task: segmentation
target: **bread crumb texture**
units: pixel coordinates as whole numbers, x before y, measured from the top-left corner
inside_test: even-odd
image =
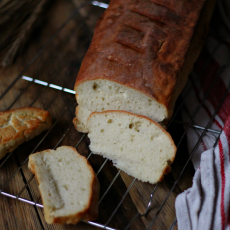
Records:
[[[21,144],[29,140],[38,135],[43,131],[50,128],[52,124],[51,116],[47,111],[37,108],[18,108],[20,109],[11,110],[3,112],[0,112],[0,159],[4,157],[6,153],[10,152],[17,148]]]
[[[76,89],[77,96],[78,108],[76,112],[77,119],[77,123],[76,127],[79,131],[84,132],[88,132],[86,125],[87,123],[87,119],[92,112],[100,112],[108,110],[123,110],[134,113],[134,114],[143,115],[148,117],[155,121],[160,122],[164,121],[167,117],[167,109],[163,104],[159,103],[154,99],[139,91],[122,85],[115,82],[103,79],[99,79],[91,81],[86,81],[77,86]]]
[[[67,223],[78,223],[81,219],[90,220],[97,219],[99,188],[99,183],[92,168],[88,163],[85,157],[81,156],[73,147],[64,146],[59,148],[56,150],[47,150],[30,155],[28,168],[34,173],[39,184],[39,189],[41,194],[44,207],[45,218],[48,223],[58,223],[62,224]]]
[[[99,113],[92,113],[88,120],[89,137],[91,142],[90,144],[90,148],[93,153],[101,155],[113,161],[113,164],[128,174],[144,182],[155,183],[162,180],[164,174],[167,174],[170,170],[170,165],[174,160],[176,152],[176,147],[171,137],[160,125],[146,117],[136,115],[123,111],[106,111]]]

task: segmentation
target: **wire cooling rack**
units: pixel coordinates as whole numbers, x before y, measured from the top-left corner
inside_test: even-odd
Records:
[[[97,19],[108,5],[97,1],[92,1],[77,7],[73,12],[43,44],[37,50],[29,62],[25,63],[22,71],[13,77],[4,77],[0,86],[0,105],[3,111],[20,107],[39,107],[48,110],[53,118],[53,126],[47,131],[13,151],[0,161],[0,194],[34,206],[35,213],[44,229],[54,229],[44,223],[41,200],[36,180],[27,167],[29,154],[49,148],[54,149],[61,145],[72,145],[89,160],[99,179],[101,186],[99,205],[99,216],[97,221],[88,221],[87,224],[107,229],[177,229],[174,204],[176,196],[181,192],[191,186],[194,172],[190,160],[206,132],[216,133],[216,142],[218,139],[221,131],[209,129],[213,120],[229,90],[227,90],[205,128],[195,124],[194,119],[215,83],[218,76],[214,79],[193,115],[192,114],[188,123],[183,122],[181,118],[181,111],[184,107],[184,101],[190,89],[186,89],[183,99],[179,98],[176,107],[174,114],[168,126],[170,132],[178,148],[177,156],[173,164],[171,173],[165,177],[164,181],[155,185],[140,182],[112,166],[111,162],[99,156],[93,155],[88,148],[89,141],[87,135],[79,133],[74,129],[72,121],[76,104],[73,87],[80,65],[92,37],[92,29],[95,24],[91,23],[90,16],[95,23]],[[186,141],[186,134],[190,128],[198,130],[200,137],[190,156],[187,152]],[[200,75],[204,73],[212,57],[211,55],[200,70]],[[75,50],[68,48],[68,44],[72,44],[75,37]],[[66,28],[69,28],[67,36],[60,36]],[[65,226],[64,229],[75,229],[75,226]],[[78,227],[86,227],[81,222]],[[213,56],[219,45],[212,52]],[[60,54],[62,50],[66,51]]]

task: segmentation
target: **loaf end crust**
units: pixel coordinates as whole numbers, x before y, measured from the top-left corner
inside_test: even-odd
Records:
[[[50,114],[46,111],[39,108],[21,108],[2,112],[0,112],[0,138],[1,136],[0,143],[0,159],[4,157],[7,153],[12,151],[24,142],[29,140],[33,138],[38,135],[45,130],[50,128],[52,124],[52,120]]]
[[[54,223],[63,224],[75,224],[79,222],[81,220],[88,221],[97,219],[98,215],[98,204],[100,188],[100,185],[96,175],[91,166],[85,157],[79,155],[85,163],[90,171],[92,176],[91,185],[90,198],[87,205],[86,205],[84,210],[82,212],[78,212],[71,215],[61,216],[53,216],[49,209],[45,204],[44,207],[44,213],[46,222],[50,224]],[[51,149],[35,153],[30,155],[29,160],[28,167],[33,174],[35,174],[35,177],[39,185],[41,183],[40,178],[37,173],[37,166],[35,161],[34,160],[33,155],[51,151]],[[76,152],[77,155],[78,153],[75,148],[74,148],[70,146],[64,146],[57,148],[67,148],[71,149]],[[42,199],[42,194],[40,190],[41,197]]]

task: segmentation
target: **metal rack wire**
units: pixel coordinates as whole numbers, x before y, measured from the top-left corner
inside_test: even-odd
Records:
[[[35,206],[39,208],[43,208],[40,197],[31,184],[36,182],[33,175],[26,173],[26,166],[28,162],[28,156],[41,148],[43,148],[47,138],[57,127],[60,122],[67,113],[71,113],[72,119],[74,116],[74,109],[76,106],[74,95],[75,92],[69,88],[59,83],[57,75],[68,63],[69,59],[53,73],[47,81],[40,79],[39,76],[40,72],[33,77],[29,76],[25,76],[25,73],[42,54],[44,50],[50,46],[63,28],[78,14],[81,9],[87,6],[106,8],[107,4],[95,1],[92,1],[85,4],[75,10],[70,16],[50,38],[36,54],[20,73],[3,91],[0,97],[1,102],[21,81],[28,82],[20,92],[6,108],[8,110],[18,105],[21,97],[25,95],[27,91],[31,86],[36,87],[39,85],[39,93],[35,95],[32,101],[26,106],[34,106],[48,90],[54,90],[57,95],[43,108],[50,111],[55,101],[61,95],[68,95],[68,103],[63,106],[62,112],[58,114],[52,127],[46,133],[39,136],[40,139],[36,138],[35,145],[28,154],[21,160],[15,152],[16,150],[12,152],[0,161],[0,171],[11,166],[7,165],[10,158],[15,157],[18,166],[0,187],[0,194]],[[96,221],[88,221],[87,223],[94,226],[107,229],[126,229],[134,227],[137,220],[143,220],[145,229],[154,229],[159,216],[176,189],[176,194],[180,193],[184,188],[180,187],[179,182],[188,166],[193,155],[206,132],[212,132],[217,134],[216,144],[222,130],[214,130],[210,128],[214,118],[228,93],[230,88],[227,89],[221,101],[209,120],[208,124],[204,127],[195,124],[194,120],[202,105],[214,86],[218,77],[218,75],[213,81],[209,87],[196,111],[192,114],[188,123],[181,121],[180,113],[184,105],[185,99],[188,94],[190,89],[188,89],[183,98],[177,105],[173,117],[168,125],[169,131],[171,126],[176,125],[183,127],[180,138],[177,142],[178,153],[180,150],[181,146],[185,141],[186,134],[190,128],[196,129],[201,133],[199,139],[190,156],[188,156],[180,171],[176,173],[173,171],[165,178],[170,181],[167,191],[159,202],[159,205],[155,205],[154,202],[158,197],[156,193],[161,193],[162,189],[162,185],[158,184],[151,187],[151,192],[145,197],[145,201],[140,209],[135,209],[132,216],[127,221],[126,226],[119,226],[119,223],[114,224],[119,217],[119,211],[124,202],[130,195],[131,190],[136,186],[137,188],[140,183],[135,178],[131,178],[125,185],[127,189],[121,194],[117,189],[114,193],[114,187],[117,181],[123,174],[122,170],[115,171],[110,181],[106,184],[100,197],[99,206],[99,212],[105,212],[102,207],[100,211],[100,206],[108,196],[109,193],[117,194],[116,204],[110,211],[106,218],[102,218],[104,222]],[[72,120],[70,118],[63,129],[62,135],[58,139],[56,143],[52,143],[52,148],[55,149],[66,139],[73,128]],[[8,186],[19,173],[23,179],[24,186],[20,187],[16,193],[7,189]],[[106,166],[112,167],[106,159],[100,159],[101,164],[96,166],[96,174],[100,177],[104,172]],[[78,134],[78,139],[75,144],[73,140],[71,143],[77,149],[87,138],[85,134]],[[175,215],[175,211],[173,211],[174,216],[167,229],[174,229],[177,221]],[[30,193],[29,199],[23,198],[22,194],[26,191]],[[211,58],[211,56],[200,71],[200,74],[202,74]],[[87,152],[87,159],[90,160],[96,156]],[[170,202],[171,208],[174,209],[174,202]],[[212,56],[218,48],[219,43],[213,51]],[[73,36],[79,28],[72,31]],[[90,37],[84,41],[86,43],[90,41]],[[68,38],[62,43],[64,44],[68,42]],[[147,218],[151,212],[151,219]],[[76,73],[71,76],[76,76]]]

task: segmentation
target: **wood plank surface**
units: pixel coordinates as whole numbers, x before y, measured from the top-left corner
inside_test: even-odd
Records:
[[[72,125],[76,106],[75,95],[21,79],[20,74],[59,86],[73,90],[74,85],[81,62],[90,43],[96,21],[105,10],[91,5],[86,5],[76,12],[76,8],[87,1],[84,0],[60,0],[52,2],[44,15],[41,16],[41,22],[32,35],[24,52],[17,59],[14,65],[6,69],[0,69],[0,96],[9,89],[0,102],[0,111],[29,106],[44,108],[49,111],[53,119],[53,127],[28,142],[21,145],[13,152],[0,161],[0,188],[5,192],[36,202],[41,203],[41,199],[36,181],[27,166],[27,159],[30,153],[64,145],[76,147],[81,154],[88,158],[98,176],[101,185],[100,198],[104,197],[99,206],[99,218],[94,222],[103,225],[107,223],[110,228],[124,229],[133,220],[129,229],[144,229],[149,226],[162,203],[172,187],[176,177],[188,158],[186,140],[184,139],[175,161],[172,166],[172,173],[165,177],[165,180],[157,185],[149,211],[146,216],[141,216],[145,211],[148,205],[151,194],[156,186],[136,180],[128,193],[126,192],[134,179],[123,172],[119,174],[117,169],[110,162],[99,156],[91,155],[88,147],[89,143],[87,136],[77,132]],[[5,196],[0,195],[0,229],[52,229],[56,230],[63,229],[97,229],[97,227],[81,222],[76,225],[59,225],[55,224],[49,225],[45,222],[42,208],[36,207]],[[176,196],[182,191],[191,186],[194,170],[190,163],[179,185],[173,190],[151,228],[152,229],[168,229],[171,225],[175,218],[175,210],[174,205]],[[184,129],[177,124],[171,124],[170,131],[176,143],[179,142]],[[57,33],[58,28],[63,25],[74,11],[76,15]],[[3,186],[15,171],[16,173],[7,186]],[[28,67],[28,63],[36,56],[36,60]],[[56,37],[49,42],[54,33]],[[180,112],[177,119],[181,121]],[[31,179],[28,186],[24,185]],[[117,175],[112,185],[110,184]],[[121,200],[121,205],[117,208]]]

